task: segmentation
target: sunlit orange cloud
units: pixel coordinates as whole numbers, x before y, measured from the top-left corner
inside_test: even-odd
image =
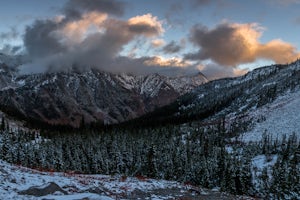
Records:
[[[289,44],[278,39],[277,40],[273,40],[265,44],[261,45],[260,46],[257,52],[257,54],[263,58],[267,58],[273,60],[277,63],[285,63],[293,61],[298,58],[300,58],[300,54],[293,45]]]
[[[144,15],[134,17],[129,19],[128,22],[129,27],[130,25],[130,30],[134,32],[141,33],[149,37],[155,36],[158,35],[163,34],[165,30],[163,29],[162,22],[157,19],[157,17],[153,16],[153,15],[149,13]]]
[[[142,35],[146,37],[153,37],[161,34],[165,31],[162,26],[162,22],[157,19],[158,18],[149,14],[143,15],[130,18],[128,21],[124,21],[113,19],[108,19],[108,15],[105,13],[94,12],[90,12],[85,14],[81,18],[77,20],[73,20],[67,23],[60,29],[55,32],[63,41],[61,41],[67,45],[71,45],[74,43],[80,43],[84,39],[90,34],[92,33],[104,31],[109,28],[115,27],[114,29],[122,32],[130,37],[136,35]],[[164,44],[162,40],[154,40],[152,44],[158,46]],[[53,20],[59,23],[64,19],[63,16],[58,16]],[[114,26],[120,26],[119,28]]]
[[[62,32],[66,38],[67,38],[73,42],[78,43],[82,41],[90,29],[95,29],[95,31],[99,31],[100,30],[103,23],[107,18],[107,14],[103,13],[95,12],[91,12],[83,15],[81,19],[67,23],[63,28]]]
[[[223,66],[236,66],[240,64],[253,62],[260,58],[272,60],[278,63],[284,63],[293,61],[299,57],[299,53],[296,48],[296,47],[289,43],[279,40],[273,40],[264,44],[259,41],[263,33],[264,28],[255,23],[246,24],[230,23],[223,23],[212,29],[208,29],[207,27],[199,26],[194,27],[192,31],[191,41],[196,45],[200,47],[199,51],[196,53],[187,54],[186,58],[196,60],[205,60],[210,59]]]
[[[163,46],[165,43],[166,42],[162,39],[155,39],[151,41],[151,46],[157,48]]]
[[[159,66],[163,67],[167,66],[178,67],[186,67],[191,66],[191,63],[188,62],[183,60],[180,58],[174,57],[169,59],[159,56],[155,56],[145,61],[144,64],[150,66]]]

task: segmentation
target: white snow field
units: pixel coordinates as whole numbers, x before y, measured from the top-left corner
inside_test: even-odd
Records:
[[[300,91],[294,93],[288,92],[284,95],[277,98],[274,102],[270,103],[265,106],[256,109],[249,112],[250,115],[254,116],[254,119],[264,118],[266,119],[259,122],[255,123],[253,129],[245,133],[241,136],[241,140],[246,142],[255,141],[260,141],[264,133],[271,136],[273,140],[277,139],[281,140],[284,135],[289,136],[295,133],[299,140],[300,134],[300,110],[299,112],[300,104]]]
[[[143,180],[136,178],[113,177],[102,175],[85,175],[70,173],[41,172],[39,171],[12,165],[0,160],[0,199],[85,199],[103,199],[103,200],[119,198],[135,190],[140,190],[145,191],[150,190],[170,188],[178,188],[185,187],[176,182],[150,179]],[[43,189],[52,184],[52,186],[56,184],[60,187],[56,191],[52,189],[49,193],[53,193],[42,196],[41,197]],[[29,189],[34,187],[41,190],[34,195],[27,195]]]
[[[151,200],[170,199],[251,199],[253,198],[242,196],[235,196],[220,192],[216,189],[210,190],[197,187],[187,184],[183,184],[174,181],[158,180],[141,177],[108,176],[104,175],[87,175],[71,173],[44,172],[10,164],[1,160],[0,161],[0,200],[40,200],[44,199],[65,200],[86,200],[137,199],[147,199]]]

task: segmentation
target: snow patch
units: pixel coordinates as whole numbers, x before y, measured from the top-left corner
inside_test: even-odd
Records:
[[[59,200],[64,199],[96,199],[101,200],[120,199],[126,199],[126,196],[137,190],[145,192],[150,192],[155,190],[176,188],[176,190],[181,191],[181,190],[187,192],[189,187],[174,181],[170,181],[150,179],[143,177],[128,177],[118,176],[96,175],[86,175],[70,173],[43,172],[19,166],[12,165],[0,160],[0,199],[5,199],[9,200],[16,199],[54,199]],[[66,194],[58,191],[44,196],[37,197],[29,195],[21,195],[20,192],[25,191],[32,187],[42,189],[49,185],[52,182],[58,185]],[[160,195],[155,194],[152,198],[157,199],[172,199],[176,198],[172,194]]]

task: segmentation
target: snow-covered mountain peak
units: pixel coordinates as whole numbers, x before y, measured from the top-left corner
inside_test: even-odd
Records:
[[[88,69],[84,71],[79,71],[74,69],[62,72],[38,74],[20,75],[15,71],[10,68],[7,72],[0,73],[0,106],[17,113],[21,116],[52,124],[60,124],[76,126],[78,127],[83,117],[86,123],[96,122],[111,123],[116,123],[121,122],[138,117],[157,108],[172,102],[178,97],[188,92],[207,81],[204,76],[197,76],[174,78],[164,76],[157,74],[153,74],[142,76],[138,76],[126,74],[114,74],[94,69]],[[2,64],[3,69],[8,65]]]

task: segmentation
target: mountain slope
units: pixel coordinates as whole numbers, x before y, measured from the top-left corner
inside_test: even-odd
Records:
[[[285,135],[287,139],[290,135],[295,134],[300,137],[300,128],[299,124],[300,120],[300,114],[298,110],[300,106],[300,90],[298,90],[294,92],[289,91],[285,94],[279,97],[274,101],[265,105],[265,106],[259,108],[248,113],[248,115],[255,119],[261,119],[253,125],[253,128],[241,135],[240,139],[247,142],[252,141],[260,141],[265,133],[270,136],[272,140],[280,139]]]
[[[27,119],[38,120],[49,124],[60,125],[69,125],[77,127],[84,123],[100,122],[106,124],[118,123],[138,117],[159,107],[169,104],[178,97],[200,85],[208,81],[202,74],[188,77],[167,77],[155,74],[145,76],[121,75],[112,74],[93,69],[82,72],[74,70],[67,72],[29,75],[19,76],[16,71],[9,68],[7,64],[3,63],[0,66],[0,106],[2,110]]]
[[[268,114],[264,117],[252,114],[259,109],[264,109],[271,103],[290,93],[290,101],[297,102],[298,94],[300,90],[300,60],[287,65],[274,65],[257,69],[241,77],[216,80],[200,86],[191,92],[179,98],[173,103],[155,111],[139,119],[140,124],[144,122],[148,124],[169,123],[181,123],[193,121],[204,125],[212,123],[217,124],[222,122],[226,122],[227,130],[231,132],[237,131],[244,132],[248,129],[256,125],[256,121],[260,121],[269,116]],[[293,108],[296,109],[298,104],[291,104],[291,106],[283,110],[277,109],[273,112],[285,112],[286,121],[295,117],[296,113],[289,111]],[[296,126],[294,126],[294,131],[297,131]],[[277,117],[276,120],[280,121],[281,119]],[[298,113],[296,117],[300,117]]]

